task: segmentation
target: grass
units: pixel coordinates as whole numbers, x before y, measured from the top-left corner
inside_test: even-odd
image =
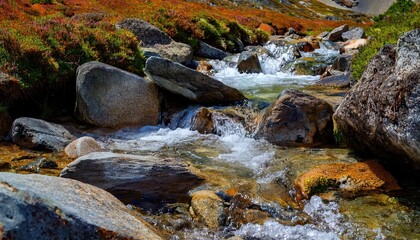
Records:
[[[387,12],[375,18],[376,22],[366,30],[366,34],[372,38],[368,46],[363,47],[355,57],[352,63],[352,74],[355,79],[360,79],[369,61],[380,49],[382,47],[387,44],[396,44],[400,36],[404,33],[416,28],[420,28],[420,4],[415,5],[411,0],[397,0],[397,2],[392,5]]]

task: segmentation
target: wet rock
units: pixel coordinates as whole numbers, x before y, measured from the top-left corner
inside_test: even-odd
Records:
[[[341,26],[337,28],[336,28],[329,33],[324,39],[327,40],[335,42],[344,40],[343,39],[342,34],[348,31],[349,30],[349,26],[346,24]]]
[[[345,73],[344,73],[337,75],[329,76],[321,79],[315,82],[315,85],[327,86],[330,87],[342,89],[342,88],[346,88],[350,87],[351,81],[351,73],[349,72]]]
[[[0,161],[0,170],[8,170],[12,169],[12,166],[10,162],[8,162]]]
[[[211,59],[216,59],[221,60],[229,55],[227,53],[208,44],[204,42],[200,41],[200,45],[198,50],[194,52],[194,55],[200,57]]]
[[[351,197],[358,196],[373,192],[398,190],[399,187],[394,178],[387,172],[383,168],[377,161],[367,161],[366,162],[354,163],[336,163],[320,165],[298,176],[295,180],[294,184],[298,191],[306,198],[310,197],[311,195],[318,194],[330,191],[337,191],[346,196]]]
[[[371,152],[393,164],[398,165],[408,162],[420,167],[420,78],[420,28],[403,35],[398,41],[397,46],[389,45],[382,48],[376,56],[372,58],[361,78],[340,105],[334,115],[337,125],[343,136],[344,143],[359,152]]]
[[[77,158],[93,152],[97,152],[101,151],[101,148],[97,141],[91,137],[82,137],[75,140],[65,147],[64,151],[68,157],[73,158]]]
[[[66,145],[76,138],[71,134],[63,127],[57,124],[50,123],[39,119],[30,118],[22,117],[24,118],[19,118],[14,121],[11,131],[13,142],[18,145],[25,148],[33,148],[46,149],[54,151],[62,151]]]
[[[105,238],[112,239],[161,239],[150,226],[132,212],[122,203],[109,193],[93,186],[81,183],[75,180],[39,175],[24,175],[9,173],[0,173],[0,221],[3,226],[3,236],[7,239],[27,239],[30,235],[30,239],[101,239]]]
[[[297,48],[300,50],[298,51],[307,52],[313,52],[315,50],[313,46],[308,42],[300,42],[298,43],[297,44]]]
[[[318,39],[323,39],[328,36],[329,32],[323,32],[319,34],[315,37]]]
[[[261,123],[258,125],[255,136],[257,138],[263,138],[272,143],[277,145],[292,146],[312,146],[330,141],[332,134],[332,119],[333,109],[327,102],[304,93],[297,90],[288,89],[283,91],[279,97],[269,106],[262,117]]]
[[[270,38],[268,42],[270,44],[275,44],[277,46],[284,46],[290,43],[290,40],[285,39],[284,36],[276,35],[272,36],[270,36]]]
[[[213,73],[213,67],[209,62],[205,61],[199,61],[198,65],[196,69],[199,72],[203,73],[207,75],[212,75]]]
[[[193,56],[192,52],[192,48],[187,44],[181,43],[176,42],[165,33],[149,23],[143,20],[137,19],[126,19],[121,22],[117,24],[117,28],[125,29],[132,32],[137,38],[140,42],[140,46],[144,48],[150,48],[155,49],[157,53],[161,56],[169,59],[176,62],[183,63],[187,63],[191,61]]]
[[[340,54],[334,61],[332,67],[333,70],[341,71],[343,72],[350,71],[351,65],[352,56],[347,54]]]
[[[219,81],[204,74],[191,69],[169,60],[155,57],[151,57],[146,62],[145,72],[155,83],[166,90],[175,94],[180,95],[194,102],[202,104],[216,104],[229,103],[245,99],[244,95],[239,91],[224,84]]]
[[[342,37],[344,41],[350,40],[361,39],[365,38],[365,33],[363,28],[359,27],[355,27],[344,33],[343,32]]]
[[[326,63],[319,62],[312,58],[301,58],[285,66],[284,70],[292,72],[297,75],[311,75],[313,76],[320,75],[325,71],[327,67]]]
[[[198,221],[203,223],[209,228],[213,229],[217,229],[219,226],[223,226],[225,222],[226,216],[224,212],[223,202],[213,191],[203,190],[202,191],[198,191],[191,194],[192,199],[191,200],[191,210],[194,216]]]
[[[23,166],[18,169],[21,171],[26,171],[30,172],[39,173],[40,172],[40,168],[44,168],[51,169],[58,168],[58,167],[57,163],[51,160],[44,158],[39,158],[39,159],[33,162]]]
[[[95,62],[89,62],[80,66],[77,71],[76,90],[76,115],[81,121],[101,127],[109,127],[113,128],[131,125],[143,126],[148,125],[154,125],[158,124],[159,106],[158,92],[155,85],[151,82],[141,77],[103,63]]]
[[[157,204],[164,202],[189,202],[188,191],[200,184],[202,180],[191,172],[186,164],[178,160],[172,159],[162,159],[152,156],[144,156],[112,153],[106,152],[94,152],[77,159],[68,165],[60,174],[61,177],[70,178],[102,188],[112,193],[122,200],[125,204],[146,204],[150,203]]]
[[[13,121],[9,114],[6,111],[2,111],[0,108],[0,142],[3,138],[7,137],[6,136],[9,132],[12,126]]]
[[[237,68],[240,73],[261,73],[262,71],[262,69],[258,58],[258,54],[246,51],[244,52],[242,52],[239,57]]]
[[[197,131],[203,134],[213,133],[215,131],[214,124],[212,116],[212,112],[207,108],[203,107],[191,107],[178,112],[172,116],[169,126],[171,129],[182,128],[187,128],[194,131]]]

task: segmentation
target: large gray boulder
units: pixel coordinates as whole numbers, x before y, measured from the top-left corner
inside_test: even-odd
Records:
[[[344,138],[344,142],[350,147],[365,153],[369,151],[384,159],[388,159],[392,163],[401,163],[409,161],[420,168],[420,47],[420,28],[400,36],[397,46],[389,45],[383,47],[376,56],[372,58],[361,78],[340,105],[334,115],[335,121]]]
[[[11,173],[0,173],[0,222],[3,227],[3,233],[0,238],[9,239],[145,239],[162,239],[143,220],[108,192],[90,185],[69,179],[39,175],[23,175]]]
[[[332,30],[324,39],[325,40],[336,42],[337,41],[343,41],[343,36],[341,35],[349,30],[349,26],[346,24]]]
[[[277,145],[288,146],[313,146],[331,141],[333,131],[333,124],[332,120],[333,110],[331,106],[325,101],[291,88],[283,91],[279,97],[267,108],[257,128],[255,138],[263,138],[272,143]]]
[[[200,41],[200,44],[198,50],[194,52],[194,55],[200,57],[211,59],[216,59],[221,60],[228,56],[228,54],[227,53],[208,44],[204,42]]]
[[[262,70],[258,57],[259,56],[255,53],[254,53],[247,51],[245,51],[241,53],[239,57],[237,68],[240,73],[260,73],[263,71]]]
[[[193,54],[192,48],[188,45],[183,43],[176,42],[170,37],[165,33],[159,29],[155,26],[143,20],[137,19],[126,19],[121,22],[116,24],[117,28],[125,29],[132,32],[137,38],[140,42],[140,46],[145,49],[149,52],[154,52],[165,58],[167,58],[173,61],[181,63],[188,63],[192,60]]]
[[[204,74],[188,68],[182,65],[163,58],[151,57],[146,61],[145,72],[148,77],[154,81],[158,85],[166,90],[175,94],[180,95],[194,102],[201,104],[215,104],[230,103],[236,101],[245,99],[244,95],[238,90],[225,85],[219,81]]]
[[[77,69],[76,92],[76,115],[81,121],[101,127],[109,127],[113,128],[131,125],[143,126],[148,125],[154,125],[158,124],[159,106],[158,91],[156,86],[151,82],[141,77],[103,63],[95,62],[89,62],[82,65]]]
[[[62,151],[65,147],[65,146],[77,138],[61,125],[51,123],[38,119],[23,117],[15,120],[12,126],[11,133],[13,142],[18,145],[25,148],[29,148],[46,149],[54,151]]]
[[[188,165],[178,160],[172,159],[161,159],[157,157],[121,154],[106,152],[95,152],[83,156],[70,163],[60,174],[61,177],[70,178],[99,187],[125,199],[125,203],[129,203],[143,199],[158,203],[162,201],[170,202],[187,201],[188,197],[188,191],[202,183],[202,179],[193,174],[188,168]]]

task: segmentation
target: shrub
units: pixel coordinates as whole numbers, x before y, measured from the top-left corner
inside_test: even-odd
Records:
[[[415,5],[411,0],[397,0],[384,14],[376,18],[377,22],[366,31],[367,35],[372,37],[368,46],[363,47],[353,60],[352,65],[352,74],[355,79],[359,79],[366,67],[370,59],[379,51],[381,47],[387,44],[393,44],[397,43],[399,37],[404,33],[413,29],[420,27],[420,4]]]

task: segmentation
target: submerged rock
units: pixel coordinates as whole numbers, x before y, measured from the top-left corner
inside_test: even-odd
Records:
[[[182,65],[163,58],[151,57],[146,62],[145,72],[155,83],[166,90],[175,94],[180,95],[194,102],[202,104],[217,104],[230,103],[245,99],[244,95],[239,91],[224,84],[219,81],[204,74],[188,68]]]
[[[340,105],[334,115],[335,120],[339,130],[342,134],[344,143],[350,147],[362,153],[371,152],[382,158],[387,159],[390,163],[399,164],[410,162],[420,168],[420,59],[420,28],[403,35],[399,40],[397,46],[389,45],[383,47],[377,55],[372,58],[358,83],[352,89]]]
[[[159,106],[158,92],[155,85],[151,82],[141,77],[103,63],[97,62],[89,62],[80,66],[77,71],[76,90],[76,115],[81,121],[101,127],[121,127],[129,125],[145,126],[146,125],[154,125],[158,124]]]
[[[191,200],[191,211],[194,217],[197,221],[202,222],[209,228],[213,229],[217,229],[219,226],[223,226],[225,222],[226,218],[226,214],[224,212],[223,200],[217,195],[213,191],[203,190],[202,191],[198,191],[191,194],[192,199]]]
[[[62,151],[66,145],[76,138],[67,130],[63,127],[57,124],[50,123],[39,119],[29,118],[23,117],[15,120],[12,127],[11,131],[13,142],[18,145],[25,148],[33,148],[46,149],[54,151]]]
[[[96,140],[91,137],[82,137],[75,140],[65,147],[64,151],[68,157],[73,158],[77,158],[90,153],[95,152],[99,152],[101,149],[101,147]]]
[[[385,171],[379,163],[375,161],[365,161],[367,162],[353,163],[336,163],[320,165],[300,175],[296,178],[294,183],[297,190],[302,194],[304,198],[307,198],[314,194],[319,194],[330,191],[337,191],[346,196],[352,197],[374,192],[397,190],[400,188],[399,187],[395,180],[389,173]]]
[[[237,68],[240,73],[261,73],[262,71],[262,69],[259,61],[258,56],[256,53],[248,52],[249,51],[245,51],[241,53],[239,57]]]
[[[120,239],[162,239],[143,220],[136,216],[122,203],[109,193],[93,186],[68,179],[39,175],[24,175],[9,173],[0,173],[0,221],[3,227],[1,236],[7,239]]]
[[[20,171],[25,171],[37,173],[40,171],[40,168],[54,169],[59,167],[58,166],[56,162],[45,158],[40,158],[35,161],[19,168]]]
[[[277,145],[292,146],[311,146],[331,141],[333,124],[332,121],[333,108],[325,101],[291,88],[283,91],[279,97],[269,106],[262,117],[261,121],[257,128],[255,138],[263,138],[272,143]]]
[[[167,202],[188,202],[188,191],[202,182],[202,179],[193,174],[188,168],[188,165],[180,161],[173,159],[162,159],[152,156],[144,156],[112,153],[106,152],[94,152],[77,159],[68,165],[60,174],[61,177],[70,178],[102,188],[112,193],[121,199],[125,203],[136,204],[141,204],[141,199],[155,204],[159,204]]]

